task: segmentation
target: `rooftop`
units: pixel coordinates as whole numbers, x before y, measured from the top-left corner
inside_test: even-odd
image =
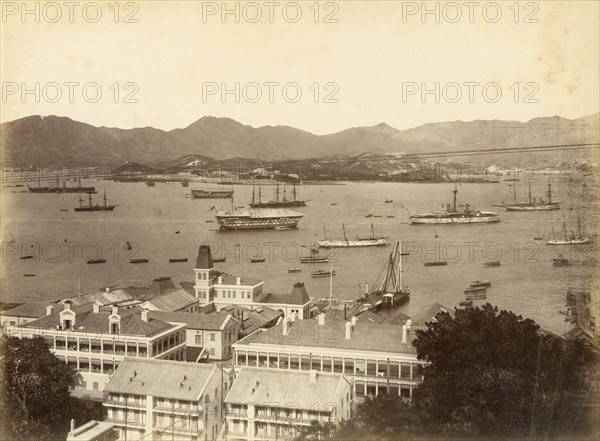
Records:
[[[413,327],[414,326],[418,326],[423,327],[426,323],[435,321],[436,315],[441,312],[445,312],[449,313],[454,318],[454,311],[452,308],[448,308],[438,303],[434,303],[434,304],[420,309],[416,314],[411,317]]]
[[[138,306],[130,308],[119,308],[118,313],[121,318],[120,323],[120,335],[144,336],[149,337],[160,333],[175,326],[160,320],[149,318],[147,322],[142,320],[141,315],[142,308]],[[93,312],[93,304],[87,304],[82,306],[72,307],[71,310],[75,315],[74,331],[101,333],[107,334],[110,332],[109,317],[111,314],[111,308],[101,307],[98,313]],[[48,329],[56,329],[61,323],[60,314],[64,309],[68,309],[66,304],[63,309],[55,308],[52,313],[41,318],[27,323],[20,326],[25,328]]]
[[[92,420],[88,422],[68,433],[67,440],[70,441],[91,441],[97,439],[98,436],[103,434],[113,429],[115,424],[108,422]]]
[[[146,302],[148,309],[153,307],[161,311],[176,311],[198,303],[198,300],[186,290],[182,288],[178,289],[175,289],[156,296]]]
[[[240,278],[240,285],[249,286],[255,286],[263,282],[262,280],[243,276],[235,276],[227,274],[222,274],[218,277],[221,277],[221,285],[237,285],[237,281],[238,277]],[[218,279],[214,282],[218,285]]]
[[[84,294],[80,294],[76,296],[65,299],[61,301],[70,300],[73,306],[78,306],[96,302],[102,305],[114,304],[118,303],[127,302],[135,299],[135,297],[129,293],[121,289],[117,289],[109,292],[99,292]]]
[[[207,245],[200,245],[199,249],[196,262],[195,269],[209,269],[214,268],[214,266],[211,254],[210,247]]]
[[[336,393],[347,381],[342,374],[313,372],[316,376],[314,383],[310,382],[310,371],[301,371],[279,370],[260,368],[242,367],[237,376],[225,400],[226,403],[245,404],[268,404],[274,407],[286,407],[292,407],[315,410],[324,408],[327,403],[335,403]]]
[[[207,383],[217,369],[213,364],[199,364],[166,360],[131,358],[126,357],[114,373],[104,391],[122,394],[143,395],[188,401],[196,401],[200,399]]]
[[[299,282],[294,284],[293,288],[290,294],[283,294],[265,293],[258,295],[255,299],[256,303],[275,304],[285,304],[304,305],[311,301],[303,282]]]
[[[410,330],[407,334],[407,343],[402,343],[402,326],[394,325],[358,322],[353,327],[350,339],[346,339],[346,321],[326,321],[324,325],[318,325],[317,319],[302,320],[298,319],[289,323],[288,335],[283,335],[283,322],[268,330],[259,330],[234,344],[238,347],[245,345],[267,345],[301,347],[335,348],[337,349],[395,353],[400,354],[416,354],[416,350],[411,343],[415,337],[414,331]]]
[[[172,323],[183,323],[187,325],[187,329],[204,329],[213,330],[222,329],[222,327],[226,322],[229,313],[220,311],[221,312],[207,314],[205,313],[187,313],[160,311],[149,311],[148,316],[151,318]]]
[[[54,310],[58,309],[62,309],[62,306],[56,303],[50,302],[32,302],[30,303],[26,303],[6,311],[2,312],[0,315],[3,316],[26,317],[31,318],[38,318],[46,315],[46,307],[49,305],[54,307]]]

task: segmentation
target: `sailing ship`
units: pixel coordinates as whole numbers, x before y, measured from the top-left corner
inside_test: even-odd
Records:
[[[190,192],[193,199],[217,199],[230,198],[234,195],[234,190],[221,190],[219,189],[215,190],[211,190],[191,189]]]
[[[548,189],[547,194],[548,198],[548,202],[546,202],[541,198],[538,200],[535,198],[532,199],[531,188],[531,180],[529,183],[528,199],[528,203],[517,203],[516,188],[516,184],[513,185],[514,203],[509,205],[505,205],[505,209],[508,211],[541,211],[556,210],[560,209],[560,204],[556,202],[552,202],[551,181],[548,182]]]
[[[500,222],[500,217],[496,212],[478,211],[472,210],[469,204],[466,204],[464,211],[457,211],[457,185],[455,182],[455,189],[452,191],[454,194],[452,207],[449,203],[445,212],[434,212],[422,214],[417,214],[409,216],[409,220],[411,224],[456,224],[485,223]]]
[[[265,229],[269,230],[280,229],[296,228],[303,216],[302,213],[284,209],[232,209],[229,211],[219,211],[216,215],[216,219],[220,226],[220,230],[260,230]]]
[[[324,228],[324,239],[317,239],[317,245],[321,248],[329,249],[332,248],[359,247],[387,246],[388,242],[387,238],[382,236],[375,236],[373,226],[371,223],[372,236],[368,237],[358,237],[354,240],[348,240],[346,236],[345,227],[343,223],[342,225],[344,239],[327,239],[325,227]]]
[[[554,231],[554,227],[552,227],[552,239],[547,240],[546,243],[549,245],[563,245],[582,244],[586,244],[590,242],[590,238],[582,236],[581,228],[581,224],[580,217],[578,214],[578,231],[577,236],[573,230],[570,235],[567,234],[566,223],[563,217],[563,225],[562,229],[563,235],[563,239],[557,239]]]
[[[97,204],[93,205],[92,200],[91,193],[88,193],[89,201],[88,205],[86,206],[83,205],[83,201],[81,197],[79,197],[79,202],[80,206],[73,209],[76,211],[112,211],[118,204],[112,205],[107,204],[106,191],[104,191],[103,198],[103,205]]]
[[[561,253],[560,252],[557,258],[553,258],[553,266],[555,267],[566,266],[570,266],[570,263],[568,259],[564,258],[563,254]]]
[[[297,199],[296,184],[293,184],[293,200],[288,200],[286,196],[286,188],[284,183],[283,190],[283,197],[281,200],[280,197],[279,182],[276,182],[276,186],[275,199],[265,202],[261,200],[262,195],[260,183],[259,186],[258,197],[258,201],[255,200],[255,185],[253,188],[252,196],[252,200],[250,204],[249,204],[251,208],[277,208],[298,207],[302,207],[306,206],[306,201]]]
[[[384,269],[386,272],[381,284],[381,288],[365,294],[364,298],[359,299],[359,303],[368,303],[385,307],[399,306],[406,302],[410,299],[410,293],[407,287],[403,285],[402,270],[402,264],[401,241],[396,241],[393,249],[388,258]]]

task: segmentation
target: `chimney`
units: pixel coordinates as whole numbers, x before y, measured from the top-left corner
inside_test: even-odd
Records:
[[[407,343],[407,325],[405,324],[403,325],[402,326],[402,343],[405,344]]]
[[[283,335],[285,336],[289,335],[288,334],[290,319],[288,318],[284,318],[283,323]]]
[[[52,306],[54,305],[47,305],[46,308],[46,316],[51,315],[54,307]]]
[[[217,282],[218,284],[222,284],[223,283],[223,279],[222,276],[218,276],[218,280]]]
[[[352,323],[350,322],[346,322],[345,325],[345,339],[349,340],[350,338],[351,340],[352,327]]]
[[[315,370],[310,370],[309,373],[309,384],[316,384],[317,375],[317,371]]]
[[[100,304],[96,301],[93,304],[93,313],[99,313],[100,308]]]
[[[70,432],[73,432],[75,429],[75,419],[71,419],[70,422]]]
[[[292,313],[290,317],[290,321],[295,322],[297,317],[297,313],[295,312],[293,313]]]
[[[105,289],[105,291],[106,293],[110,293],[110,287],[107,286]]]
[[[236,277],[236,283],[237,285],[241,285],[241,277],[237,276],[239,277]]]
[[[351,323],[353,326],[356,325],[358,318],[355,316],[354,315],[351,319]]]
[[[70,310],[72,304],[70,300],[66,300],[64,303],[64,310]]]
[[[318,317],[318,323],[320,326],[324,326],[325,324],[325,314],[321,312],[317,317]]]
[[[111,310],[111,315],[118,314],[118,306],[116,305],[112,305]]]
[[[148,322],[148,311],[147,309],[143,309],[141,312],[141,317],[142,321],[147,322]]]

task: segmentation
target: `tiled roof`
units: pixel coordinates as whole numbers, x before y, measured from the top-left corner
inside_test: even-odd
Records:
[[[203,313],[185,313],[161,311],[149,311],[148,315],[151,318],[171,323],[182,323],[186,324],[187,329],[203,329],[214,330],[221,329],[229,314],[226,312],[220,312],[207,314]]]
[[[146,302],[161,311],[176,311],[185,308],[198,302],[198,300],[183,288],[182,289],[178,289],[156,296]]]
[[[174,326],[163,321],[149,318],[148,322],[142,321],[140,312],[143,308],[137,307],[131,308],[121,308],[117,311],[121,318],[120,325],[120,335],[136,335],[149,337],[170,329]],[[104,333],[108,334],[110,332],[109,319],[111,312],[110,308],[101,308],[99,313],[93,313],[93,304],[87,304],[82,306],[74,307],[71,310],[76,314],[74,328],[75,331],[87,331],[91,333]],[[52,314],[30,322],[20,326],[27,328],[45,329],[56,328],[60,323],[60,312],[55,309]]]
[[[104,391],[124,394],[143,395],[188,401],[195,401],[199,400],[209,380],[216,370],[216,366],[209,364],[202,364],[164,360],[132,358],[126,357],[112,376]]]
[[[302,409],[323,410],[326,403],[335,403],[336,391],[348,381],[340,374],[317,372],[315,383],[309,383],[309,371],[278,370],[261,368],[242,367],[225,399],[225,403],[248,404],[253,403],[258,405],[270,403],[272,407],[294,407]]]
[[[357,323],[353,328],[350,339],[345,338],[346,321],[332,321],[320,327],[316,319],[309,320],[298,320],[289,323],[288,336],[283,336],[283,322],[268,330],[259,330],[234,344],[240,347],[244,345],[261,345],[259,344],[297,347],[301,346],[308,347],[333,348],[347,350],[354,350],[395,353],[400,354],[416,354],[416,350],[411,343],[415,336],[412,330],[407,333],[407,343],[402,343],[402,326],[394,325],[367,323]]]
[[[46,307],[49,305],[53,306],[55,311],[58,309],[62,309],[62,305],[56,303],[48,302],[32,302],[30,303],[26,303],[1,313],[0,316],[26,317],[31,318],[38,318],[46,315]]]
[[[357,316],[357,321],[359,322],[374,323],[378,323],[376,324],[382,323],[385,319],[385,318],[371,311],[365,311]]]

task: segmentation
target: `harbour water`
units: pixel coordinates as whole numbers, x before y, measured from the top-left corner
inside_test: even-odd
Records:
[[[342,237],[342,221],[348,238],[371,235],[371,222],[376,233],[403,242],[404,250],[412,253],[403,260],[403,281],[411,290],[411,299],[401,310],[409,314],[436,301],[451,308],[464,299],[463,289],[474,279],[489,279],[493,283],[486,296],[489,302],[535,320],[548,331],[563,333],[571,326],[558,311],[564,308],[566,291],[570,287],[598,289],[595,225],[599,225],[594,200],[595,184],[582,185],[580,181],[562,177],[553,179],[554,200],[562,202],[562,210],[546,212],[507,212],[491,205],[512,200],[512,189],[507,182],[463,184],[459,186],[458,204],[470,203],[474,209],[498,211],[502,221],[494,224],[421,226],[408,224],[408,214],[442,209],[452,198],[453,184],[381,183],[346,183],[342,185],[298,185],[300,198],[310,201],[299,211],[305,214],[297,230],[220,232],[214,218],[215,210],[230,208],[230,200],[185,198],[191,188],[209,188],[206,184],[192,184],[187,189],[176,183],[158,183],[153,188],[140,183],[118,183],[110,181],[84,181],[109,194],[109,202],[119,204],[113,212],[74,212],[73,207],[78,206],[78,195],[21,193],[26,187],[2,187],[2,240],[10,233],[16,242],[2,244],[2,266],[1,289],[3,302],[21,302],[55,299],[76,295],[80,283],[82,292],[91,292],[107,285],[144,285],[159,276],[172,276],[176,281],[193,280],[193,267],[198,246],[203,243],[212,244],[215,257],[226,256],[226,262],[214,264],[220,271],[264,279],[266,291],[288,292],[297,281],[304,281],[311,296],[318,299],[329,296],[329,278],[311,278],[310,273],[329,264],[299,264],[299,253],[307,254],[326,226],[328,237]],[[376,284],[390,251],[391,247],[334,249],[334,298],[351,301],[362,293],[358,284]],[[543,235],[550,237],[553,225],[558,235],[565,217],[568,230],[575,229],[579,212],[583,227],[593,244],[552,248],[534,237]],[[253,186],[235,184],[235,205],[248,207]],[[551,259],[562,252],[573,265],[565,267],[553,267]],[[532,187],[534,194],[543,195],[548,179],[540,177]],[[424,267],[424,261],[447,260],[448,266]],[[501,267],[485,268],[482,263],[500,259]],[[148,263],[135,265],[127,262],[132,258],[148,258]],[[86,259],[105,258],[105,264],[89,265]],[[169,258],[186,258],[189,262],[169,263]],[[265,263],[251,263],[250,258],[265,257]],[[287,273],[291,267],[301,267],[301,273]],[[518,191],[525,195],[526,184],[519,184]],[[22,260],[19,256],[31,253],[35,258]],[[128,240],[134,248],[128,251],[124,247]],[[268,197],[269,186],[263,192]]]

